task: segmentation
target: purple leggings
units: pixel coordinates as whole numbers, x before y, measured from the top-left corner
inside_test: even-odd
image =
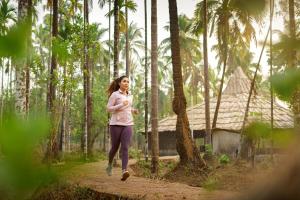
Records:
[[[132,133],[132,126],[124,126],[114,125],[110,125],[111,143],[112,146],[109,153],[109,163],[111,164],[115,155],[119,148],[120,144],[121,144],[122,164],[122,170],[126,170],[127,169],[128,159],[128,151]]]

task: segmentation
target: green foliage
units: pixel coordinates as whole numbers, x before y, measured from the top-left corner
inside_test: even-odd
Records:
[[[254,122],[252,123],[246,127],[245,131],[245,135],[249,138],[253,140],[259,139],[262,138],[268,138],[270,137],[271,129],[269,124],[261,122]]]
[[[300,86],[300,70],[298,69],[288,69],[283,72],[275,74],[272,78],[271,81],[274,87],[275,92],[278,94],[279,98],[286,101],[290,101],[291,98],[296,89]]]
[[[219,184],[217,179],[213,177],[208,177],[205,181],[204,183],[203,181],[202,187],[209,191],[211,191],[216,190]]]
[[[0,35],[0,57],[21,57],[25,55],[25,51],[28,33],[28,26],[23,24],[21,25],[16,25],[9,29],[6,35]]]
[[[40,144],[45,138],[45,134],[48,133],[48,126],[46,118],[41,117],[37,118],[32,118],[30,117],[26,120],[21,119],[13,116],[5,116],[5,121],[2,128],[0,130],[0,144],[2,157],[0,159],[0,187],[7,195],[6,199],[28,199],[28,198],[36,188],[42,184],[46,184],[54,180],[55,180],[55,174],[49,170],[49,168],[41,163],[42,158],[38,148]]]
[[[211,144],[205,144],[205,154],[208,156],[212,156],[213,154],[213,149]]]
[[[130,148],[128,154],[129,152],[129,158],[134,158],[132,159],[140,160],[143,155],[141,150],[138,149]]]
[[[230,161],[230,159],[228,155],[224,154],[222,154],[219,158],[218,160],[220,164],[225,165],[229,163]]]

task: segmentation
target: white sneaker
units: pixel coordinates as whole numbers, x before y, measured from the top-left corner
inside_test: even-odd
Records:
[[[130,175],[128,171],[126,170],[124,170],[122,174],[122,176],[121,181],[125,181]]]

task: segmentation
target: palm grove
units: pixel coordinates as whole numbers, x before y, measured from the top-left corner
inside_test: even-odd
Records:
[[[253,72],[259,64],[253,59],[254,53],[250,51],[250,45],[257,42],[257,27],[262,28],[268,21],[272,22],[272,8],[284,19],[285,29],[277,32],[280,39],[272,44],[272,38],[267,45],[269,61],[273,73],[297,67],[299,63],[297,56],[299,52],[299,32],[296,25],[299,21],[299,2],[293,0],[276,2],[261,0],[250,1],[244,0],[204,0],[197,3],[192,18],[178,14],[176,1],[169,0],[170,22],[163,27],[170,32],[170,37],[164,39],[158,45],[157,36],[157,16],[160,11],[156,0],[144,1],[145,27],[140,27],[130,19],[130,15],[138,9],[137,4],[132,0],[67,1],[51,0],[44,2],[33,0],[1,0],[0,9],[0,28],[1,44],[0,55],[1,77],[1,127],[8,115],[13,113],[22,118],[37,117],[47,112],[51,125],[46,142],[41,151],[45,160],[62,159],[66,152],[77,151],[90,158],[93,154],[95,144],[100,144],[101,151],[106,151],[109,144],[109,135],[107,131],[108,116],[105,110],[107,98],[106,90],[110,81],[122,73],[127,74],[131,82],[131,89],[135,100],[135,106],[142,112],[135,120],[135,135],[133,141],[134,148],[143,149],[148,138],[141,134],[140,130],[148,131],[151,122],[152,158],[153,172],[157,171],[158,153],[158,119],[174,113],[177,115],[176,135],[177,141],[177,150],[180,156],[181,163],[191,163],[204,168],[205,164],[191,138],[186,108],[205,100],[206,106],[207,135],[206,142],[210,143],[210,134],[216,125],[223,84],[230,73],[240,65],[249,77],[253,77]],[[89,23],[89,14],[94,6],[108,7],[108,12],[104,14],[110,27],[106,27],[99,23]],[[299,90],[288,101],[292,106],[295,116],[299,116]],[[219,97],[214,116],[209,116],[209,95]],[[270,92],[270,84],[258,74],[255,84]],[[38,23],[37,4],[42,4],[45,14],[42,23]],[[209,66],[208,55],[212,51],[216,53],[217,66]],[[208,37],[216,39],[210,50],[207,45]],[[147,27],[147,16],[151,16],[151,27]],[[146,37],[151,37],[151,47],[147,42]],[[270,37],[275,32],[270,25]],[[151,13],[147,13],[147,6],[151,6]]]

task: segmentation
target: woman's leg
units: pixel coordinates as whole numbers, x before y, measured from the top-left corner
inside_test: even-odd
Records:
[[[112,164],[113,159],[117,151],[118,151],[121,139],[121,135],[122,131],[123,128],[121,126],[117,126],[111,125],[110,127],[111,143],[111,148],[109,154],[109,164]]]
[[[122,170],[127,170],[128,158],[128,151],[132,134],[132,126],[125,126],[121,134],[121,144],[122,160]]]

